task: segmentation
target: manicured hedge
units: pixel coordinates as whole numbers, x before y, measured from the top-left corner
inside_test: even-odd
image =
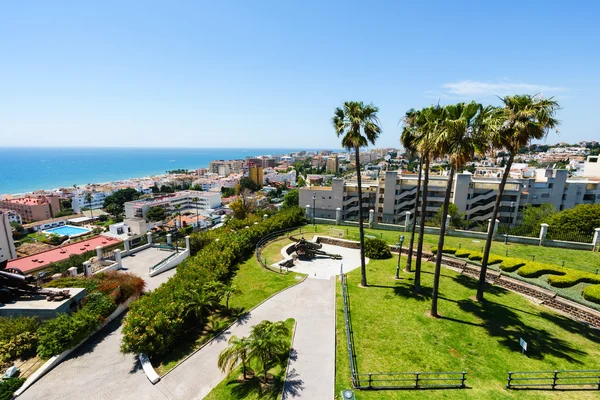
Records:
[[[456,253],[458,249],[453,247],[443,247],[442,253],[447,254],[454,254]],[[432,254],[437,254],[437,248],[431,250]]]
[[[200,323],[189,311],[190,299],[203,290],[205,284],[215,281],[227,281],[235,272],[236,265],[253,254],[257,242],[267,234],[300,225],[304,220],[304,211],[299,206],[276,213],[266,220],[254,218],[252,223],[233,220],[225,226],[207,234],[193,234],[191,238],[192,248],[196,251],[195,255],[187,259],[178,267],[175,275],[164,284],[132,304],[123,325],[122,352],[143,353],[155,356],[167,353],[180,342],[181,337]]]
[[[582,282],[587,283],[596,284],[600,284],[600,275],[593,274],[588,272],[575,270],[564,268],[566,274],[562,276],[555,276],[555,275],[548,277],[548,283],[553,286],[563,288],[570,287]]]
[[[504,257],[501,262],[500,269],[507,272],[513,272],[525,265],[526,265],[526,261],[521,259],[510,257]]]
[[[586,287],[583,291],[583,296],[586,300],[600,304],[600,285],[591,285]]]
[[[564,268],[557,266],[535,262],[531,261],[531,262],[528,261],[525,266],[520,267],[517,273],[521,276],[528,278],[536,278],[546,274],[555,275],[565,275],[566,273]]]
[[[478,261],[480,262],[483,258],[483,253],[476,251],[472,251],[468,257],[469,260],[474,261]],[[490,254],[488,258],[488,265],[490,265],[497,264],[502,262],[503,258]]]
[[[387,259],[393,257],[385,241],[381,239],[376,238],[372,239],[368,238],[365,241],[365,256],[371,259]]]
[[[455,253],[455,255],[456,257],[465,258],[469,256],[472,252],[472,251],[464,249],[458,249]]]

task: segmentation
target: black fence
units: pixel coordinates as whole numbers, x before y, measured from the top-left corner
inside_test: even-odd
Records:
[[[549,227],[547,232],[546,239],[584,243],[593,243],[593,234],[588,234],[580,232],[574,231],[564,231],[550,227]]]
[[[507,385],[507,389],[551,389],[555,390],[577,389],[600,390],[600,370],[557,370],[553,371],[544,371],[508,372]]]
[[[388,390],[411,389],[453,389],[466,388],[466,372],[388,372],[366,373],[358,373],[356,353],[354,342],[352,326],[349,294],[348,294],[346,277],[341,267],[340,271],[343,301],[347,346],[350,368],[352,384],[355,389],[370,390]]]

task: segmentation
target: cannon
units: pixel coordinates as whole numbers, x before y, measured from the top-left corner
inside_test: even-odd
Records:
[[[301,258],[310,259],[314,259],[318,255],[322,256],[329,257],[336,260],[342,259],[342,255],[329,253],[322,250],[322,244],[311,242],[304,239],[304,238],[299,239],[290,238],[297,243],[291,246],[294,252]]]
[[[58,301],[66,299],[70,297],[69,291],[65,290],[55,291],[42,288],[37,284],[37,278],[31,275],[24,275],[20,269],[14,268],[6,268],[8,261],[0,262],[0,304],[7,303],[22,296],[44,295],[48,301]]]

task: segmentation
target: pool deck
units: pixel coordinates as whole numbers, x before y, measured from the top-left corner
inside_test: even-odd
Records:
[[[33,255],[25,257],[14,259],[8,262],[7,268],[19,268],[25,275],[43,269],[53,262],[61,261],[66,259],[71,255],[76,255],[95,250],[99,246],[104,247],[116,244],[121,243],[121,240],[104,236],[97,236],[91,239],[63,246]]]

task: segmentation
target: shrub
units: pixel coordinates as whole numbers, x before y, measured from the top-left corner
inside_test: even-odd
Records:
[[[468,260],[481,262],[483,258],[483,253],[475,251],[472,251],[468,257]],[[492,265],[497,264],[502,262],[503,258],[490,254],[488,258],[488,265]]]
[[[94,277],[90,278],[80,277],[63,277],[49,282],[43,285],[44,287],[59,288],[85,288],[87,293],[91,293],[97,289],[99,282],[95,275]]]
[[[454,254],[456,253],[458,249],[453,247],[443,247],[442,253],[447,254]],[[435,255],[436,253],[437,255],[437,248],[431,250],[431,253]]]
[[[143,291],[146,285],[145,281],[138,276],[131,273],[112,271],[96,275],[96,278],[99,282],[97,290],[107,295],[111,295],[118,288],[120,289],[115,297],[115,301],[118,305],[122,303],[132,296],[137,295],[139,296]]]
[[[39,323],[36,318],[28,317],[0,317],[0,361],[5,362],[9,362],[19,358],[26,358],[35,355],[35,351],[38,341],[37,329],[39,328]]]
[[[16,377],[14,378],[9,378],[4,380],[0,380],[0,400],[11,400],[15,391],[17,390],[22,386],[26,379],[24,378]]]
[[[85,297],[82,303],[83,307],[81,311],[88,312],[99,317],[97,322],[101,322],[113,312],[117,307],[114,301],[107,295],[103,293],[99,292],[95,292],[90,294]]]
[[[586,300],[600,304],[600,285],[591,285],[586,287],[583,291],[583,296]]]
[[[526,264],[525,260],[509,257],[505,257],[502,261],[500,267],[501,270],[508,272],[513,272],[515,271]]]
[[[570,287],[582,282],[594,284],[600,284],[600,275],[593,274],[588,272],[563,268],[566,274],[561,276],[555,276],[555,275],[548,277],[548,283],[552,286],[561,288]]]
[[[367,238],[365,241],[365,256],[372,259],[387,259],[393,257],[385,241],[376,238],[374,239]]]
[[[455,252],[455,256],[458,257],[464,258],[469,256],[472,252],[472,251],[465,249],[459,249]]]
[[[536,262],[527,262],[524,266],[520,267],[517,273],[521,276],[528,278],[536,278],[546,274],[557,275],[565,275],[566,273],[565,269],[561,267],[552,265],[544,264]]]

